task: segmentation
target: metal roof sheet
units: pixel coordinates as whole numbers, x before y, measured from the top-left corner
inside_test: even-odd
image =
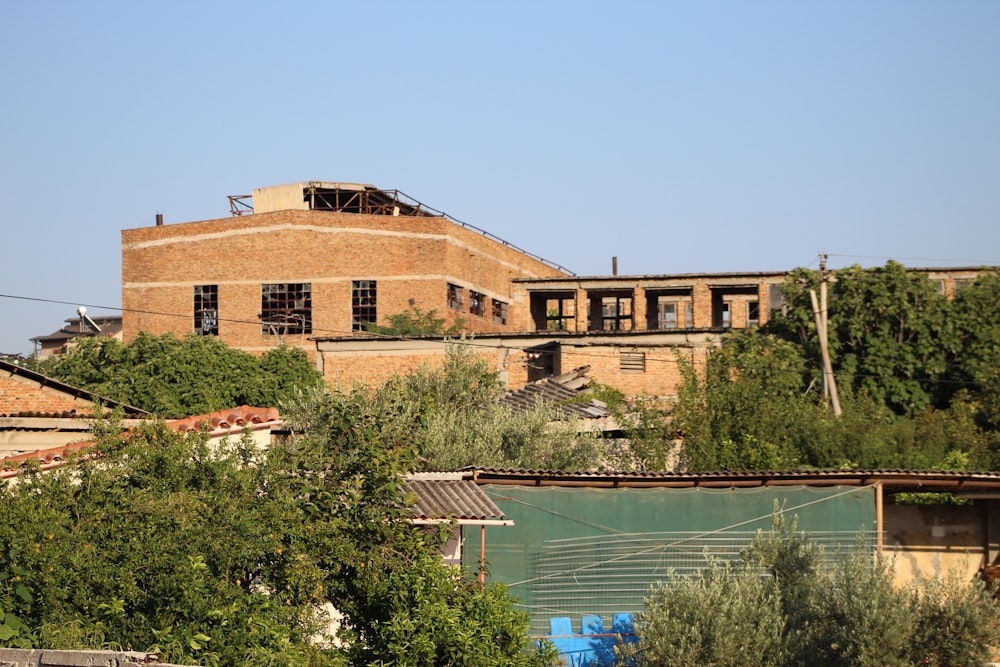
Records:
[[[411,493],[417,498],[410,510],[410,517],[417,522],[433,522],[453,519],[461,523],[491,523],[510,522],[501,510],[471,479],[420,479],[408,478],[404,483],[404,492]]]

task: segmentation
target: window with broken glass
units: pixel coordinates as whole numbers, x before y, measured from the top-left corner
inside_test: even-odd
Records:
[[[493,322],[505,325],[507,324],[507,303],[492,298],[492,314]]]
[[[364,331],[367,324],[375,324],[377,320],[376,297],[376,280],[371,280],[352,281],[352,300],[353,322],[352,327],[354,331]]]
[[[311,308],[311,283],[291,283],[287,284],[262,284],[260,317],[262,326],[262,335],[306,334],[312,333]]]
[[[194,332],[199,335],[218,335],[218,285],[195,285],[194,290]]]
[[[464,305],[464,291],[462,287],[454,284],[449,283],[447,287],[447,302],[449,307],[455,309],[462,310]]]
[[[483,294],[470,290],[469,294],[470,296],[470,303],[469,312],[474,315],[481,316],[485,316],[485,304],[486,298]]]

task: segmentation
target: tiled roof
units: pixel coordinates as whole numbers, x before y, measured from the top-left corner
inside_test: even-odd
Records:
[[[284,424],[276,407],[265,408],[253,407],[244,405],[207,414],[169,421],[164,424],[169,428],[182,433],[201,430],[204,426],[210,437],[217,437],[234,432],[239,432],[248,426],[254,429],[279,427]],[[43,471],[64,464],[68,453],[85,450],[94,446],[95,442],[90,440],[12,456],[0,460],[0,478],[15,477],[26,462],[37,461]]]
[[[463,524],[510,523],[502,511],[471,479],[458,479],[428,478],[428,476],[409,476],[404,483],[404,492],[413,494],[416,498],[414,505],[410,509],[411,519],[418,523],[431,523],[451,519]]]
[[[628,487],[703,488],[742,488],[801,485],[810,486],[855,486],[879,484],[891,492],[905,491],[1000,492],[1000,472],[992,471],[971,472],[961,471],[888,469],[852,470],[723,471],[689,473],[636,471],[618,472],[579,472],[490,468],[467,468],[462,470],[480,484],[510,484],[526,486],[564,486],[606,488]]]
[[[586,419],[598,419],[612,415],[606,404],[596,399],[582,401],[581,392],[589,386],[590,380],[587,375],[590,366],[582,366],[564,374],[542,379],[510,393],[501,398],[501,402],[509,406],[516,412],[530,410],[540,401],[554,406],[562,418],[578,417]]]
[[[219,431],[241,430],[246,426],[264,425],[269,426],[280,426],[282,422],[278,409],[274,407],[264,408],[243,405],[236,408],[225,409],[204,415],[193,416],[167,422],[167,427],[180,432],[197,431],[204,428],[213,434]]]

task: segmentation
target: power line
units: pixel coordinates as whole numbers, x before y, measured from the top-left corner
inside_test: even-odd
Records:
[[[0,298],[75,306],[129,313],[152,315],[190,320],[192,315],[161,311],[129,308],[38,297],[4,294],[0,294]],[[534,349],[475,340],[473,332],[472,338],[451,338],[447,343],[472,348],[499,351],[504,350],[522,352],[541,356],[557,354],[556,350]],[[930,384],[965,386],[977,386],[978,382],[918,377],[902,377],[894,375],[852,373],[847,375],[855,379],[866,378],[884,380],[891,378]],[[580,347],[574,347],[572,355],[584,359],[611,360],[620,359],[619,354],[587,351]],[[672,353],[669,357],[647,356],[645,363],[681,364],[677,354],[678,350],[688,350],[692,348],[668,346],[665,351]],[[376,332],[364,332],[364,337],[388,340],[421,340],[424,338],[393,334],[384,334]],[[314,329],[313,333],[328,334],[360,339],[356,331],[348,331],[333,329]],[[807,363],[801,367],[778,372],[800,375],[818,370]],[[219,322],[237,324],[260,325],[260,321],[229,318],[218,318]],[[379,350],[386,352],[409,351],[408,347],[393,347],[382,345]],[[949,364],[948,368],[955,370],[961,368]],[[620,345],[620,347],[637,347],[634,345]],[[612,334],[621,332],[606,332]]]

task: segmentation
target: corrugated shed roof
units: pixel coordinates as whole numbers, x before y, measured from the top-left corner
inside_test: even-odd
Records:
[[[443,520],[453,519],[461,523],[491,523],[510,522],[501,509],[470,479],[420,479],[408,478],[404,483],[404,492],[413,494],[416,499],[410,510],[411,518],[416,522],[439,522]]]
[[[628,487],[709,488],[733,488],[798,485],[817,486],[881,484],[884,488],[893,492],[906,491],[946,491],[951,492],[1000,491],[1000,471],[957,471],[890,469],[852,470],[817,470],[674,472],[630,471],[606,472],[531,470],[495,468],[465,468],[464,472],[471,475],[478,484],[512,484],[528,486],[563,486],[605,488]]]
[[[589,387],[590,381],[588,375],[590,366],[583,366],[560,375],[542,379],[510,393],[501,398],[501,403],[508,405],[516,412],[531,410],[539,401],[552,405],[562,418],[578,417],[586,419],[597,419],[612,416],[606,404],[596,399],[582,400],[581,392]]]

